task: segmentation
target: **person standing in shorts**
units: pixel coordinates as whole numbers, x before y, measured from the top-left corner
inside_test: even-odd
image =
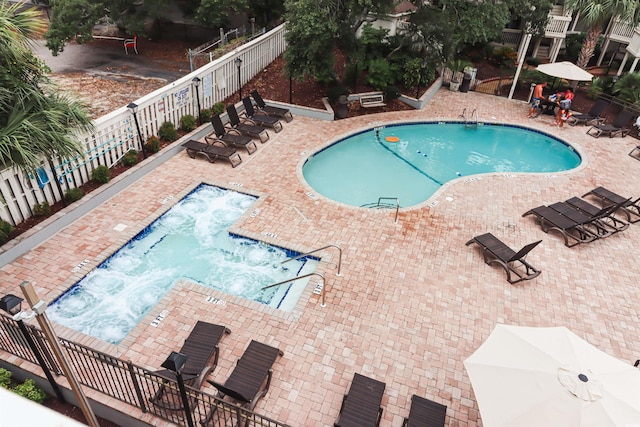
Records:
[[[547,84],[547,82],[543,82],[536,85],[533,92],[531,103],[531,107],[529,113],[527,117],[532,118],[537,117],[540,113],[540,107],[543,97],[543,91]]]

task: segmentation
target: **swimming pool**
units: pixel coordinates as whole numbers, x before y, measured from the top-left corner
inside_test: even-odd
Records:
[[[207,185],[201,185],[146,228],[66,292],[53,302],[48,311],[52,321],[115,344],[119,343],[179,280],[187,280],[286,311],[292,310],[309,280],[303,279],[265,290],[261,287],[313,272],[318,262],[318,258],[306,257],[281,265],[282,261],[300,254],[288,250],[231,234],[227,230],[255,201],[257,197]]]
[[[303,177],[312,188],[322,195],[333,200],[355,206],[364,206],[375,203],[381,197],[398,198],[401,208],[423,203],[447,182],[457,178],[489,172],[528,172],[549,173],[573,169],[581,163],[580,155],[569,145],[547,134],[518,126],[481,124],[477,126],[467,126],[463,123],[422,122],[397,124],[365,130],[336,142],[309,157],[302,167]]]

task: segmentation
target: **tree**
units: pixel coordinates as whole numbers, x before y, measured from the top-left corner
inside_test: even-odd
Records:
[[[167,13],[168,0],[148,0],[137,2],[133,2],[129,0],[51,0],[50,20],[49,29],[45,35],[47,46],[54,56],[63,51],[65,43],[71,40],[75,40],[80,43],[88,42],[93,39],[92,31],[97,22],[106,16],[113,22],[131,34],[144,34],[145,21],[162,17]]]
[[[248,5],[247,0],[201,0],[195,14],[195,19],[198,23],[207,28],[216,29],[220,27],[224,27],[230,17],[246,10]]]
[[[635,27],[640,21],[640,2],[637,0],[565,0],[565,8],[580,13],[580,18],[588,27],[586,38],[578,56],[577,65],[582,68],[586,68],[590,60],[594,55],[598,40],[604,29],[604,25],[611,19],[616,17],[631,24]]]
[[[329,0],[287,0],[285,4],[286,10],[286,33],[287,49],[283,55],[286,62],[286,70],[292,78],[299,79],[314,77],[321,81],[331,81],[334,77],[333,65],[334,61],[332,51],[334,47],[334,35],[337,29],[336,23],[331,17]]]
[[[24,3],[10,4],[3,1],[0,5],[0,163],[7,167],[14,166],[26,171],[33,171],[40,166],[43,156],[50,160],[54,155],[65,159],[83,154],[83,148],[76,137],[78,133],[92,130],[92,123],[85,107],[77,101],[62,93],[51,83],[45,74],[46,67],[33,53],[29,45],[32,38],[43,30],[43,23],[36,9],[23,9]]]

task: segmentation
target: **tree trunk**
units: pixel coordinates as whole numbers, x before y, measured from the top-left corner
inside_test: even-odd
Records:
[[[601,26],[597,24],[590,28],[588,32],[577,59],[577,65],[581,68],[586,69],[589,61],[593,56],[596,48],[599,36],[601,32]]]

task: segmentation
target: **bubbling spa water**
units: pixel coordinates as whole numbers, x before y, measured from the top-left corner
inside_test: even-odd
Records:
[[[201,185],[159,218],[54,302],[48,311],[52,321],[112,343],[119,343],[178,281],[183,279],[287,311],[292,310],[309,280],[300,280],[265,290],[262,287],[312,272],[317,264],[317,259],[308,257],[281,265],[282,261],[299,254],[287,250],[230,234],[226,231],[257,199],[253,196],[206,185]]]

